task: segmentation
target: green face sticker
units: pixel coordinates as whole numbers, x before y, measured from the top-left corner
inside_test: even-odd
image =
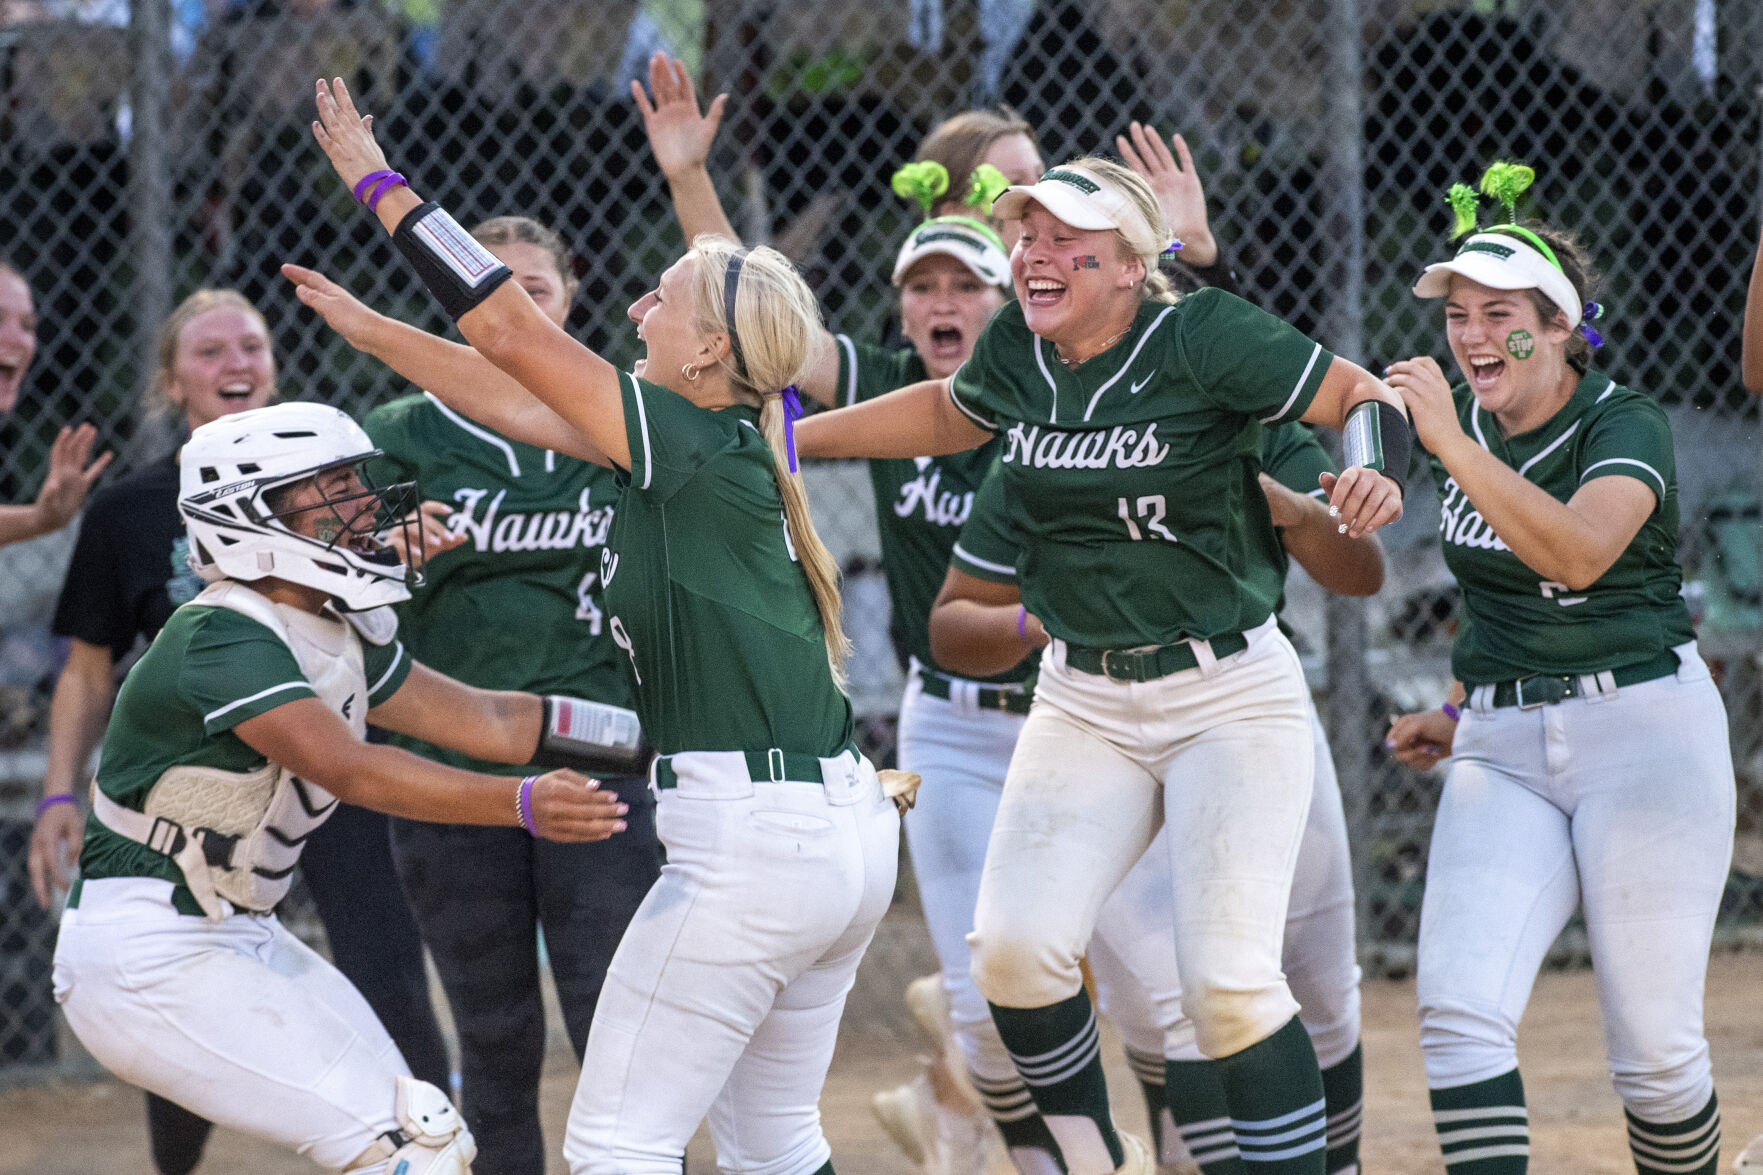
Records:
[[[1515,358],[1521,360],[1529,358],[1534,351],[1535,343],[1533,335],[1528,330],[1518,329],[1509,333],[1505,341],[1505,347],[1509,354]]]
[[[345,525],[343,520],[334,513],[320,518],[315,521],[315,536],[320,542],[328,544],[333,543],[345,533]]]

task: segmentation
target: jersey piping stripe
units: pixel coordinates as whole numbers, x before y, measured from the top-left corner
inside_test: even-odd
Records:
[[[1491,452],[1491,448],[1488,443],[1480,422],[1481,409],[1478,402],[1471,406],[1471,422],[1477,441],[1483,449]]]
[[[856,404],[858,362],[854,343],[848,335],[838,333],[832,337],[842,350],[847,376],[843,393],[839,406],[850,406]]]
[[[517,478],[521,476],[521,468],[511,445],[501,438],[473,423],[450,408],[432,393],[425,391],[424,395],[434,404],[441,413],[461,429],[500,450],[506,458],[510,471],[510,475]]]
[[[652,471],[651,452],[646,415],[646,409],[642,387],[633,374],[628,372],[624,375],[630,380],[638,413],[639,430],[643,444],[643,467],[644,475],[641,485],[635,488],[644,489],[649,488],[652,480]]]
[[[406,651],[401,641],[396,641],[395,646],[394,657],[381,677],[370,685],[367,692],[370,706],[374,703],[370,700],[392,676],[402,662],[406,655]]]
[[[1313,344],[1313,350],[1298,380],[1286,402],[1275,412],[1260,419],[1260,423],[1267,424],[1280,419],[1289,412],[1300,396],[1323,349],[1320,344]]]
[[[1057,425],[1057,386],[1053,375],[1045,362],[1043,347],[1051,345],[1042,337],[1035,335],[1035,344],[1034,349],[1037,365],[1047,383],[1052,394],[1052,406],[1049,417],[1049,424]]]
[[[1098,388],[1092,396],[1082,418],[1088,422],[1099,399],[1109,388],[1122,379],[1127,373],[1151,335],[1176,308],[1173,304],[1161,312],[1145,330],[1118,371]]]
[[[247,697],[236,700],[211,712],[204,716],[204,723],[207,724],[237,708],[247,705],[279,692],[296,689],[312,690],[310,683],[303,680],[283,683],[260,691]]]
[[[1602,393],[1600,393],[1594,403],[1601,402],[1611,394],[1616,388],[1616,386],[1613,379],[1606,375],[1607,386]]]
[[[996,563],[977,556],[964,548],[958,541],[953,548],[952,554],[978,568],[998,574],[1008,576],[1012,582],[1016,579],[1017,571],[1015,566]]]
[[[1658,484],[1659,496],[1663,498],[1666,491],[1664,479],[1656,469],[1639,460],[1630,458],[1610,458],[1593,463],[1583,472],[1579,483],[1583,485],[1593,470],[1608,465],[1631,465],[1643,469],[1653,477]]]
[[[1576,433],[1582,421],[1576,420],[1573,424],[1551,443],[1520,466],[1517,472],[1522,476],[1526,475],[1532,467],[1557,449]]]
[[[954,391],[955,381],[959,374],[959,368],[954,376],[950,377],[949,384],[949,396],[955,407],[977,425],[987,431],[995,433],[999,431],[996,422],[988,420],[968,408]]]

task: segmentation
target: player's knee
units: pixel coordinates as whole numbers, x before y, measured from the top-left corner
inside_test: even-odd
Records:
[[[1204,1055],[1215,1058],[1232,1055],[1270,1036],[1290,1021],[1298,1011],[1298,1005],[1282,981],[1251,988],[1224,985],[1203,980],[1187,984],[1186,1005],[1194,1024],[1196,1042]]]
[[[1517,1066],[1516,1024],[1496,1007],[1445,995],[1422,998],[1420,1006],[1420,1036],[1429,1086],[1438,1088],[1485,1080],[1507,1073]]]
[[[794,1137],[774,1140],[778,1145],[766,1148],[769,1153],[760,1154],[750,1145],[744,1147],[720,1136],[716,1140],[718,1169],[726,1175],[810,1175],[826,1165],[831,1156],[831,1149],[820,1129],[817,1115],[809,1129],[796,1131]],[[748,1143],[758,1140],[743,1137],[739,1142]]]
[[[1684,1055],[1668,1059],[1637,1060],[1610,1058],[1613,1086],[1627,1109],[1643,1121],[1658,1123],[1680,1122],[1692,1116],[1706,1105],[1714,1090],[1708,1048],[1705,1042]]]
[[[1005,1007],[1032,1008],[1050,1005],[1072,996],[1083,985],[1077,957],[1043,940],[975,929],[969,936],[973,984],[989,1003]]]
[[[1350,1054],[1358,1043],[1361,1032],[1361,1008],[1360,993],[1355,972],[1354,981],[1344,987],[1328,987],[1315,992],[1300,991],[1295,978],[1292,982],[1293,993],[1300,1003],[1300,1020],[1310,1037],[1321,1067],[1329,1068]]]
[[[345,1168],[346,1175],[469,1175],[476,1152],[475,1140],[446,1095],[433,1085],[402,1075],[397,1077],[395,1112],[398,1128],[382,1135]]]

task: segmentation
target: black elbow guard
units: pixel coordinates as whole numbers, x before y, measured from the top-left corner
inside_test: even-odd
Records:
[[[449,316],[455,321],[489,297],[502,283],[512,278],[512,271],[472,237],[438,204],[431,201],[420,204],[401,220],[393,234],[393,241]]]
[[[638,714],[625,708],[567,696],[544,696],[541,735],[532,763],[540,766],[573,768],[589,774],[632,775],[643,773],[653,752],[643,739]]]
[[[1343,432],[1343,459],[1346,466],[1365,466],[1388,476],[1405,493],[1404,479],[1408,471],[1412,453],[1413,435],[1408,419],[1399,409],[1380,400],[1368,399],[1355,404],[1349,411]]]

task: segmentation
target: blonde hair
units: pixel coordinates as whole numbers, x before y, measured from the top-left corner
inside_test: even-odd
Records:
[[[760,430],[770,445],[790,541],[804,571],[822,621],[829,665],[835,683],[844,690],[850,643],[843,630],[837,565],[815,529],[802,476],[789,470],[781,389],[798,381],[809,360],[813,344],[823,326],[818,304],[798,272],[779,251],[762,246],[747,250],[725,237],[706,234],[693,239],[691,253],[698,258],[694,303],[698,327],[705,335],[730,334],[731,351],[717,360],[737,401],[760,408]],[[742,261],[737,280],[732,332],[724,295],[728,270],[737,257]],[[734,354],[734,338],[739,340],[739,363]]]
[[[557,232],[545,224],[526,216],[506,215],[487,219],[470,230],[472,237],[487,248],[493,249],[515,243],[534,245],[548,252],[556,267],[562,286],[564,303],[571,303],[580,281],[574,274],[574,256]]]
[[[1134,210],[1150,231],[1151,239],[1168,242],[1170,234],[1159,203],[1147,181],[1124,165],[1104,158],[1092,156],[1074,160],[1064,166],[1080,168],[1099,176],[1128,198]],[[1144,267],[1145,275],[1141,288],[1141,300],[1175,304],[1182,298],[1160,268],[1161,252],[1138,253],[1123,232],[1116,228],[1114,235],[1120,256],[1138,256]]]
[[[174,414],[178,407],[170,400],[167,385],[167,376],[174,370],[182,332],[194,319],[212,310],[226,308],[241,310],[257,320],[268,335],[268,325],[260,311],[238,291],[231,289],[201,288],[189,295],[167,316],[158,333],[155,352],[158,362],[148,389],[146,402],[151,411]],[[273,370],[273,350],[271,360]]]

